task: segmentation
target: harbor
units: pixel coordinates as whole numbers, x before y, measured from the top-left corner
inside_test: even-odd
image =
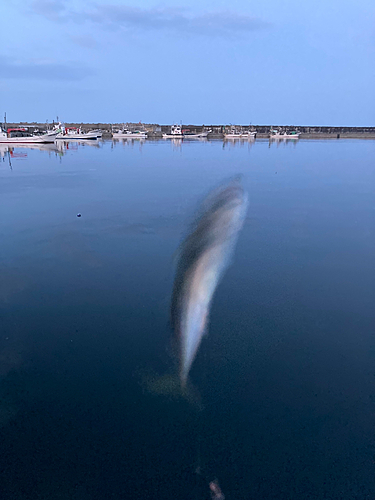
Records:
[[[0,146],[0,441],[0,500],[375,500],[375,354],[374,219],[375,179],[374,2],[209,2],[144,1],[28,0],[3,2],[2,23]]]
[[[81,140],[102,138],[107,139],[113,138],[120,139],[160,139],[165,138],[198,139],[235,139],[248,140],[272,138],[279,139],[375,139],[375,127],[348,127],[292,125],[249,125],[233,124],[219,125],[215,124],[207,125],[186,124],[174,125],[166,125],[143,123],[83,123],[65,122],[64,126],[66,133],[57,137],[57,139]],[[58,129],[59,123],[20,122],[16,123],[8,123],[2,127],[2,130],[21,130],[26,129],[31,132],[51,131]]]

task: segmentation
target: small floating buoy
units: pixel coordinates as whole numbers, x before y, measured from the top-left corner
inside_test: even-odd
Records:
[[[81,217],[81,214],[79,213],[78,212],[77,217]]]

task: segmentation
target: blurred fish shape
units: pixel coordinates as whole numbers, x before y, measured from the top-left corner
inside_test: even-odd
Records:
[[[247,211],[248,198],[239,181],[233,181],[211,192],[203,203],[194,223],[191,227],[188,235],[180,247],[171,303],[171,317],[172,327],[178,344],[180,365],[179,371],[181,386],[185,387],[189,372],[206,329],[211,302],[219,281],[230,262],[233,251]]]

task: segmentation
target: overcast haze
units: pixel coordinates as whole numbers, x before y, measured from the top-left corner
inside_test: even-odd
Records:
[[[58,115],[63,121],[94,122],[115,122],[138,121],[157,123],[231,123],[366,126],[374,126],[375,106],[375,2],[368,0],[360,2],[328,0],[281,1],[271,0],[254,2],[241,0],[226,2],[215,1],[159,2],[142,0],[135,2],[117,0],[90,2],[79,0],[13,0],[1,3],[0,112],[7,112],[8,121],[52,121]]]

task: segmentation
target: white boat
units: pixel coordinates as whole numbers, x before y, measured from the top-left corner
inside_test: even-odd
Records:
[[[183,138],[183,135],[181,126],[177,125],[172,125],[171,128],[171,133],[169,134],[165,134],[165,133],[161,136],[164,138]]]
[[[7,130],[3,130],[0,126],[0,143],[26,144],[41,143],[53,143],[56,139],[60,131],[49,131],[40,133],[32,132],[28,131],[26,127],[14,128],[8,128]]]
[[[102,130],[100,129],[96,129],[92,131],[92,132],[96,134],[97,139],[101,139],[103,134]]]
[[[198,133],[191,132],[188,130],[182,130],[182,135],[183,139],[206,139],[211,130]]]
[[[56,140],[80,140],[78,141],[86,140],[96,140],[98,137],[97,131],[91,131],[86,133],[82,131],[82,129],[78,127],[63,127],[61,132],[57,135]]]
[[[243,139],[241,140],[250,139],[255,139],[257,132],[255,131],[245,131],[232,127],[228,133],[224,133],[224,139]]]
[[[256,137],[256,132],[229,132],[231,133],[224,134],[224,138],[227,139],[243,139],[241,140],[250,139],[255,139]]]
[[[290,139],[299,139],[300,135],[300,132],[295,131],[287,133],[288,132],[281,133],[277,131],[271,130],[271,132],[269,138],[273,140]]]
[[[132,130],[124,129],[122,130],[114,131],[112,135],[114,139],[146,139],[147,137],[147,133],[146,131],[138,130]]]

